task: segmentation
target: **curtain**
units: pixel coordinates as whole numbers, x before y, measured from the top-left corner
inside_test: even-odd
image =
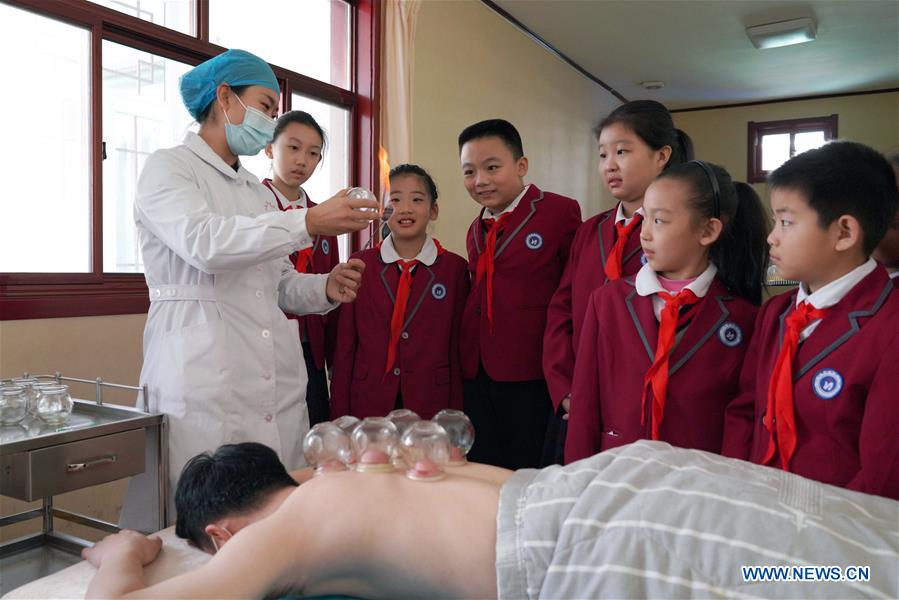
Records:
[[[388,152],[390,166],[406,163],[412,161],[412,87],[414,64],[414,41],[416,17],[422,0],[387,0],[382,4],[384,23],[382,39],[380,126],[380,144]]]

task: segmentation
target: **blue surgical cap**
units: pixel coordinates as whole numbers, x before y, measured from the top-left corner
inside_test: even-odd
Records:
[[[182,99],[189,113],[196,119],[215,97],[217,87],[223,83],[233,86],[241,86],[258,85],[266,87],[279,94],[280,90],[277,80],[272,70],[264,60],[244,50],[231,49],[200,64],[182,76],[179,82]]]

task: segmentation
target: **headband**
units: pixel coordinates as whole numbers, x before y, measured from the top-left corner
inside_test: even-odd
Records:
[[[699,160],[691,160],[689,163],[698,165],[706,174],[710,182],[712,188],[713,194],[714,209],[713,216],[719,219],[721,215],[720,190],[717,178],[711,167],[703,161]]]

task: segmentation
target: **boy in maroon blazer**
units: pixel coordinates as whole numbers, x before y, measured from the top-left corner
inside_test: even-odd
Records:
[[[390,203],[394,210],[388,224],[391,232],[378,247],[355,253],[367,264],[356,301],[341,309],[334,372],[331,389],[332,416],[352,415],[360,418],[385,415],[395,408],[409,408],[427,420],[444,408],[462,409],[463,397],[458,338],[462,314],[469,290],[469,278],[465,258],[443,249],[427,232],[428,226],[438,215],[437,188],[430,176],[420,166],[407,164],[395,167],[390,174]]]
[[[781,277],[800,281],[799,290],[770,299],[760,312],[741,377],[741,394],[728,406],[723,454],[782,469],[833,485],[899,499],[899,374],[899,298],[885,269],[870,258],[897,209],[897,189],[891,166],[877,151],[853,142],[834,142],[792,158],[768,176],[775,226],[769,238],[771,258]]]
[[[513,469],[539,466],[552,405],[542,370],[543,339],[547,307],[565,266],[574,234],[581,221],[579,204],[574,200],[523,183],[528,167],[518,131],[506,120],[494,119],[477,123],[464,129],[458,138],[464,185],[472,198],[483,207],[467,232],[467,246],[472,287],[464,312],[461,343],[462,371],[465,378],[465,411],[471,418],[477,433],[470,459]]]

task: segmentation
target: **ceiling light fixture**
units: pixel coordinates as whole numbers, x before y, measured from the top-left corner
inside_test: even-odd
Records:
[[[663,81],[653,80],[644,81],[639,84],[647,90],[656,90],[661,89],[665,87],[665,83]]]
[[[812,17],[799,18],[757,25],[745,28],[747,35],[756,48],[761,49],[779,47],[813,41],[816,37],[816,22]]]

